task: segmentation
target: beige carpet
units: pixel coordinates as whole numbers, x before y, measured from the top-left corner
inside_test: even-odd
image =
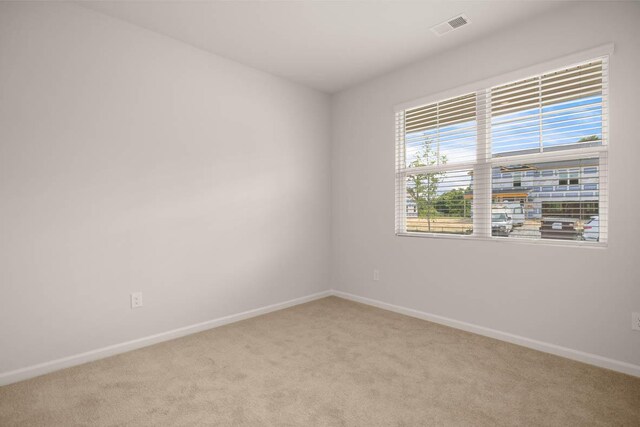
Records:
[[[341,299],[331,297],[295,307],[0,388],[0,426],[146,425],[163,426],[197,425],[306,426],[521,425],[640,425],[640,379],[598,368]]]

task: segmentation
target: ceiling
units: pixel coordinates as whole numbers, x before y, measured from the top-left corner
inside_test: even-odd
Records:
[[[184,1],[116,1],[82,2],[83,6],[157,32],[221,56],[326,92],[333,93],[392,70],[529,19],[535,15],[547,12],[563,4],[557,1],[394,1]],[[430,31],[431,27],[461,13],[465,13],[472,23],[439,38]]]

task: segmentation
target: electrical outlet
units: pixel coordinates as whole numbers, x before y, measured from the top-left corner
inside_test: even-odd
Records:
[[[379,270],[375,269],[373,271],[373,280],[375,281],[379,281],[380,279],[380,277]]]
[[[635,330],[640,331],[640,313],[638,312],[633,312],[632,315],[632,329]]]
[[[132,309],[141,307],[143,306],[142,297],[142,292],[134,292],[136,293],[131,293],[131,307]]]

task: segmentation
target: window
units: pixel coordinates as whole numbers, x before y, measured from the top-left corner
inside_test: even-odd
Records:
[[[513,187],[516,188],[522,187],[522,184],[521,173],[516,173],[514,174],[513,183]]]
[[[444,233],[451,234],[471,234],[473,230],[471,215],[472,190],[471,183],[474,169],[457,165],[470,165],[476,155],[477,126],[476,121],[476,94],[469,94],[406,111],[403,115],[401,153],[398,157],[399,169],[403,170],[402,187],[399,197],[403,198],[403,214],[401,218],[403,230],[410,232]]]
[[[457,235],[481,238],[607,242],[607,146],[608,56],[602,56],[591,60],[504,84],[492,85],[445,99],[400,109],[396,113],[396,235]],[[585,238],[585,225],[598,217],[598,229],[590,228]]]

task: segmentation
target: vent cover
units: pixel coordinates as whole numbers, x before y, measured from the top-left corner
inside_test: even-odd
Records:
[[[461,14],[435,26],[430,29],[439,37],[445,34],[461,27],[469,23],[470,22],[467,16],[463,14]]]
[[[466,17],[460,16],[448,21],[448,24],[452,26],[454,29],[459,28],[459,27],[468,23],[467,19],[464,18]]]

